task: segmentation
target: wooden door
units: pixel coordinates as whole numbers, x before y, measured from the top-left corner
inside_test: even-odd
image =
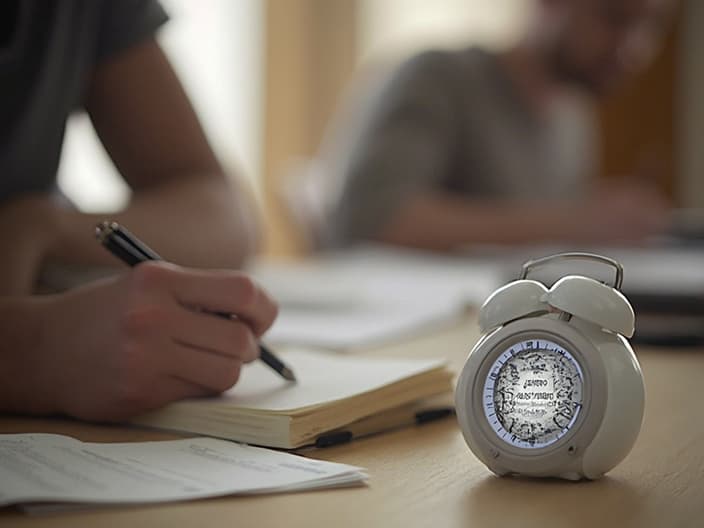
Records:
[[[601,137],[601,173],[604,178],[627,177],[644,173],[648,177],[652,177],[668,196],[674,198],[677,194],[677,188],[680,170],[677,148],[678,142],[677,131],[679,127],[677,122],[678,108],[680,48],[682,21],[682,9],[666,39],[660,54],[647,70],[628,81],[626,85],[600,104],[598,109]]]

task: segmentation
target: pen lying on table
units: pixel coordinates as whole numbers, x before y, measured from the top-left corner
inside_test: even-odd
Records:
[[[146,261],[158,261],[163,260],[160,256],[126,229],[115,222],[104,221],[96,226],[96,236],[103,246],[128,265],[133,266]],[[260,359],[285,379],[291,381],[296,381],[295,376],[291,369],[287,366],[262,344],[259,342]],[[207,313],[226,319],[233,319],[237,316],[224,312],[203,310]]]

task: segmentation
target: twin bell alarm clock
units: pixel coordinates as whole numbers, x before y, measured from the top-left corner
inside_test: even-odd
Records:
[[[520,279],[503,286],[492,294],[480,308],[479,321],[482,337],[472,350],[460,375],[455,395],[457,414],[464,438],[472,452],[495,474],[562,478],[572,480],[599,478],[622,461],[632,448],[641,427],[644,409],[644,386],[640,366],[627,340],[634,332],[634,311],[621,291],[623,268],[616,260],[587,253],[565,253],[527,262],[523,267]],[[528,276],[538,268],[566,259],[591,261],[612,267],[615,273],[613,284],[607,284],[581,274],[563,276],[550,287]]]

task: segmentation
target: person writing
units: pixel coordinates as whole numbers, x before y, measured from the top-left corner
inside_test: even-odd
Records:
[[[273,300],[246,275],[235,270],[256,247],[257,233],[254,210],[242,189],[226,176],[210,148],[185,93],[153,34],[168,19],[158,2],[147,0],[41,2],[37,0],[3,1],[0,29],[0,111],[3,115],[0,142],[0,242],[4,248],[0,266],[0,411],[39,414],[61,413],[88,420],[121,420],[177,399],[219,393],[237,382],[242,364],[258,358],[257,340],[273,322],[277,309]],[[110,217],[130,227],[169,260],[189,267],[150,261],[118,275],[58,293],[36,295],[36,286],[43,269],[49,265],[116,266],[116,261],[93,237],[94,227],[104,216],[81,213],[67,205],[56,189],[56,172],[68,115],[76,108],[86,109],[101,140],[133,194],[126,209]],[[191,308],[236,314],[237,320],[224,320]]]
[[[366,107],[354,109],[323,147],[315,182],[320,186],[321,213],[313,232],[321,245],[344,246],[367,240],[442,251],[480,244],[567,243],[614,243],[640,241],[666,228],[668,205],[658,190],[643,177],[606,188],[595,186],[594,139],[588,104],[612,90],[651,59],[675,4],[670,0],[537,0],[532,18],[519,44],[497,53],[473,47],[454,51],[426,51],[405,62],[369,96]]]

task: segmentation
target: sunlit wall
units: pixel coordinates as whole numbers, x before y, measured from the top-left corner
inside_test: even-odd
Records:
[[[428,47],[450,47],[474,43],[494,47],[506,45],[516,38],[531,11],[533,0],[360,0],[359,17],[359,61],[380,58],[393,58],[409,54]]]

